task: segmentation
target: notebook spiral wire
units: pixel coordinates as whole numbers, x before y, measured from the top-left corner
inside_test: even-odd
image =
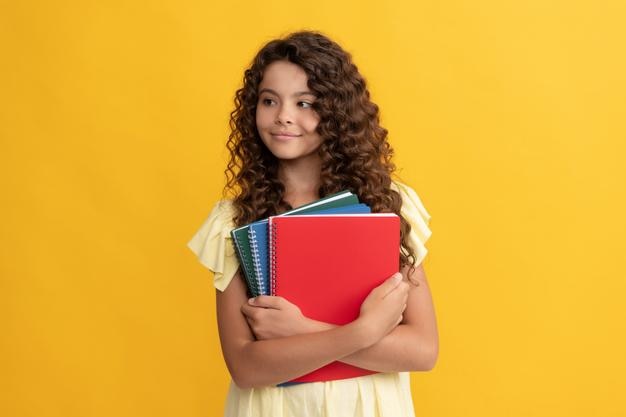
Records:
[[[277,235],[276,231],[277,229],[276,224],[270,221],[270,225],[271,229],[269,235],[270,235],[269,244],[270,282],[270,295],[276,295],[276,280],[275,278],[277,274],[276,255],[276,247]]]
[[[260,277],[262,276],[260,255],[256,236],[256,232],[252,227],[249,231],[250,248],[252,259],[252,263],[256,280],[259,290],[259,294],[267,294],[266,287],[265,289],[263,283]]]
[[[243,271],[245,279],[253,296],[260,295],[254,293],[259,291],[257,287],[256,289],[256,285],[251,279],[253,265],[251,264],[250,260],[244,256],[239,257],[239,258]],[[242,243],[239,238],[235,235],[233,235],[233,239],[236,247],[241,247]],[[241,253],[241,249],[236,252]]]

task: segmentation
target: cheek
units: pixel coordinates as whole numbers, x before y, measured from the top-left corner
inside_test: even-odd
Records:
[[[263,117],[262,112],[258,110],[258,107],[255,116],[255,120],[256,124],[258,127],[262,126],[263,122],[262,117]]]
[[[273,120],[271,112],[266,108],[261,107],[257,107],[256,114],[256,121],[257,127],[258,127],[262,128],[272,124],[272,120]]]
[[[319,123],[319,118],[317,117],[310,117],[312,118],[307,118],[302,124],[307,133],[315,133],[315,131]]]

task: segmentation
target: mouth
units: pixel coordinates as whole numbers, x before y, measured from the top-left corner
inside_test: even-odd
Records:
[[[301,136],[293,133],[287,132],[272,132],[271,135],[275,138],[281,140],[288,140]]]

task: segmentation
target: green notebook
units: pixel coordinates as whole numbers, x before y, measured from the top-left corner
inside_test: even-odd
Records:
[[[232,230],[231,233],[235,248],[249,291],[252,296],[258,296],[261,292],[255,274],[252,252],[250,246],[249,236],[248,232],[250,224]],[[357,196],[349,191],[338,192],[311,203],[304,205],[281,214],[280,216],[295,214],[307,214],[322,210],[341,207],[359,203]]]

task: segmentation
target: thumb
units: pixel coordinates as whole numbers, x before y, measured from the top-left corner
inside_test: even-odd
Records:
[[[385,297],[392,291],[397,287],[402,280],[403,276],[400,272],[396,272],[389,278],[379,286],[380,289],[383,294],[383,298]]]

